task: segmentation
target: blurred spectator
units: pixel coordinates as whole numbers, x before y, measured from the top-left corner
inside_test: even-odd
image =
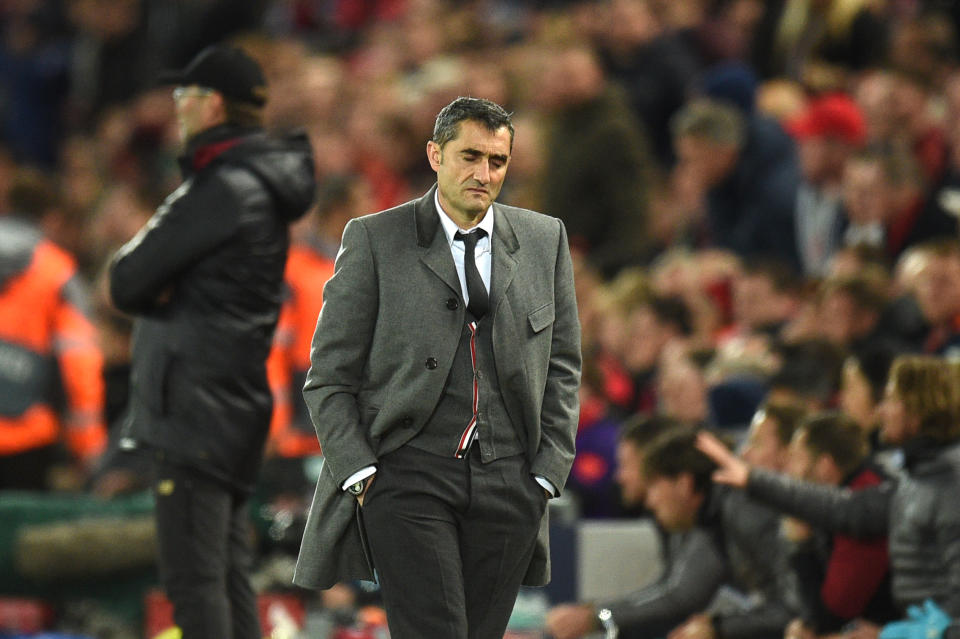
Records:
[[[608,82],[594,53],[585,46],[568,46],[557,51],[544,52],[550,62],[540,70],[536,100],[546,109],[549,117],[544,151],[545,157],[544,210],[565,222],[574,248],[585,253],[609,277],[623,266],[638,263],[645,255],[645,236],[650,174],[655,161],[650,153],[645,133],[631,111],[621,88]]]
[[[621,503],[627,512],[641,512],[648,515],[652,512],[646,509],[646,492],[649,479],[645,471],[645,455],[654,443],[663,436],[680,431],[685,425],[671,418],[660,415],[645,417],[637,415],[624,422],[616,448],[616,459],[615,480],[620,490]]]
[[[881,180],[878,194],[885,206],[884,223],[885,246],[889,256],[894,257],[900,254],[905,248],[930,239],[945,236],[957,237],[957,219],[940,210],[925,205],[927,183],[915,158],[903,148],[894,146],[882,150],[871,159],[878,164],[881,171]],[[868,155],[864,159],[870,160]]]
[[[881,437],[887,444],[903,446],[906,454],[905,474],[900,480],[858,490],[826,488],[749,467],[727,451],[720,442],[702,433],[697,445],[721,466],[714,479],[747,489],[749,494],[826,530],[861,538],[889,537],[893,598],[901,615],[909,605],[919,605],[929,597],[955,620],[960,618],[960,554],[956,549],[960,539],[960,504],[953,480],[960,468],[960,452],[957,442],[960,431],[960,380],[957,368],[937,357],[905,356],[895,359],[881,410]],[[876,637],[880,628],[862,623],[847,636]]]
[[[587,518],[608,517],[618,514],[620,510],[614,482],[616,452],[621,423],[603,393],[603,376],[594,359],[587,359],[583,368],[579,393],[581,406],[576,439],[576,453],[566,488],[577,496],[580,515]]]
[[[825,83],[834,88],[841,85],[846,73],[866,69],[883,60],[887,44],[887,27],[879,13],[868,0],[787,0],[774,3],[766,24],[761,25],[758,32],[762,39],[754,59],[764,76],[783,75],[822,88]]]
[[[694,435],[688,430],[661,435],[643,453],[643,473],[645,484],[645,503],[667,534],[664,563],[666,568],[662,576],[654,583],[615,600],[583,604],[562,604],[548,611],[545,624],[547,631],[556,639],[576,639],[606,628],[618,627],[621,638],[661,637],[691,614],[706,607],[724,576],[726,564],[721,548],[711,532],[699,524],[709,493],[710,476],[714,466],[705,456],[694,448]]]
[[[802,115],[806,109],[808,99],[802,84],[782,78],[776,78],[764,82],[757,87],[756,106],[758,112],[774,119],[783,125]]]
[[[879,408],[888,381],[890,368],[896,356],[908,351],[891,350],[888,345],[879,344],[850,355],[844,363],[843,374],[837,406],[848,417],[856,422],[866,437],[870,447],[870,463],[881,469],[887,476],[896,477],[902,469],[902,452],[885,445],[880,439],[880,424]]]
[[[957,44],[956,23],[952,23],[946,13],[948,6],[941,3],[921,1],[919,4],[928,6],[919,8],[913,14],[902,20],[893,21],[889,47],[889,63],[892,67],[923,75],[929,80],[931,86],[941,86],[952,68],[957,62]]]
[[[748,120],[736,108],[723,103],[701,100],[689,104],[675,116],[672,125],[674,142],[678,157],[678,170],[688,171],[707,198],[709,233],[715,245],[732,250],[742,257],[774,256],[792,265],[798,264],[792,221],[795,204],[792,199],[798,185],[799,175],[795,161],[791,156],[771,157],[767,154],[783,147],[779,138],[784,134],[773,121]],[[753,121],[759,124],[748,127]]]
[[[55,7],[60,3],[19,2],[9,3],[0,12],[0,85],[5,95],[0,108],[0,128],[3,138],[13,154],[20,161],[50,169],[55,166],[58,149],[65,131],[61,112],[69,88],[70,60],[69,47],[62,33],[61,15]]]
[[[633,109],[640,118],[650,136],[652,148],[662,167],[673,163],[673,149],[670,137],[669,122],[674,113],[682,107],[697,69],[697,60],[687,44],[675,34],[667,31],[652,0],[605,0],[602,6],[604,20],[603,33],[599,42],[601,59],[611,79],[621,84],[626,91]]]
[[[890,205],[884,185],[884,173],[879,154],[874,151],[863,151],[849,158],[844,169],[842,192],[842,198],[847,224],[843,232],[843,243],[848,246],[867,246],[873,249],[882,251],[889,259],[890,255],[887,249],[887,234],[886,227],[891,216]]]
[[[780,367],[770,380],[770,393],[768,397],[789,402],[797,402],[812,410],[820,410],[830,408],[834,405],[839,388],[843,364],[846,352],[824,339],[810,338],[776,345],[775,350],[780,361]]]
[[[0,489],[42,490],[50,487],[48,474],[60,460],[58,445],[62,440],[86,472],[105,448],[103,358],[89,314],[87,291],[77,274],[74,259],[44,236],[44,227],[54,223],[63,210],[53,183],[40,173],[23,170],[16,175],[9,192],[10,213],[0,218],[0,339],[0,398]]]
[[[671,344],[675,344],[690,336],[692,328],[689,311],[684,303],[679,298],[665,298],[650,296],[631,309],[626,319],[626,340],[623,346],[622,361],[633,383],[634,410],[649,414],[655,411],[658,403],[656,385],[661,358]]]
[[[948,354],[960,347],[960,288],[956,285],[960,280],[960,243],[956,240],[951,239],[926,243],[917,247],[925,256],[924,262],[916,274],[916,282],[914,293],[918,305],[929,328],[923,344],[923,351],[932,354]]]
[[[316,213],[302,223],[298,240],[291,246],[286,264],[285,281],[289,291],[284,310],[290,314],[289,339],[285,341],[282,332],[278,332],[271,355],[270,368],[282,367],[285,383],[274,409],[277,421],[276,411],[287,409],[290,415],[271,427],[271,450],[284,457],[299,457],[320,452],[318,440],[301,394],[310,364],[310,348],[323,300],[323,287],[334,271],[334,263],[345,225],[354,217],[371,213],[374,209],[370,187],[362,176],[348,174],[328,176],[319,188]],[[280,382],[272,378],[271,386]]]
[[[823,283],[819,295],[819,323],[821,335],[837,346],[855,353],[877,348],[885,348],[890,351],[908,351],[908,344],[902,336],[898,335],[882,320],[888,304],[886,280],[873,281],[862,275],[828,280]]]
[[[780,518],[778,513],[749,499],[743,492],[716,487],[710,491],[713,510],[712,522],[722,540],[730,569],[730,578],[709,608],[692,616],[668,634],[667,639],[744,639],[781,636],[785,626],[796,610],[787,590],[790,585],[786,549],[780,539]],[[803,415],[802,409],[786,404],[766,403],[755,415],[748,438],[741,455],[744,460],[756,467],[779,471],[785,467],[790,437]]]
[[[818,635],[840,631],[847,623],[855,619],[863,619],[878,625],[893,619],[888,568],[887,538],[879,537],[860,540],[843,534],[823,535],[802,521],[787,517],[784,521],[784,533],[791,545],[790,562],[797,579],[797,597],[801,604],[801,617],[795,622]],[[868,446],[865,434],[855,422],[841,413],[828,412],[812,415],[801,423],[791,441],[787,473],[793,477],[818,483],[844,487],[855,491],[878,485],[884,480],[883,474],[865,464],[868,458]]]
[[[796,314],[800,306],[800,290],[802,282],[791,269],[781,262],[770,260],[748,260],[744,265],[741,273],[734,278],[732,289],[732,325],[721,335],[721,340],[736,337],[747,338],[758,335],[776,337],[784,327]]]
[[[750,429],[740,454],[744,461],[751,465],[780,472],[785,471],[789,455],[788,447],[795,431],[806,412],[801,406],[788,403],[780,403],[767,401],[759,408],[751,422]]]
[[[681,299],[690,313],[692,341],[701,346],[708,346],[712,344],[717,333],[731,315],[731,283],[741,272],[741,263],[732,253],[721,250],[710,250],[690,251],[686,249],[675,249],[662,252],[649,268],[652,289],[659,296]]]
[[[639,397],[626,361],[626,350],[632,338],[629,321],[630,314],[650,296],[648,279],[642,269],[624,269],[615,280],[604,286],[598,291],[596,305],[597,316],[593,328],[594,334],[586,338],[583,347],[589,358],[594,360],[602,380],[602,391],[609,408],[622,417],[633,414],[640,405],[648,413],[653,409],[653,396]],[[590,325],[582,325],[584,330]]]
[[[684,352],[670,353],[670,350],[682,351],[682,348],[670,349],[666,351],[661,358],[657,373],[656,384],[657,411],[684,423],[701,426],[709,426],[715,423],[710,404],[706,379],[702,368],[691,356]]]
[[[850,156],[866,140],[866,130],[863,118],[853,101],[845,95],[835,94],[813,100],[801,116],[788,124],[788,129],[798,141],[798,152],[802,181],[797,192],[795,219],[799,255],[802,261],[804,273],[809,276],[823,276],[830,259],[842,243],[843,216],[841,212],[840,192],[845,164]]]
[[[946,137],[943,129],[936,120],[931,102],[934,95],[939,86],[933,83],[929,70],[908,70],[901,67],[892,73],[893,82],[890,109],[894,128],[890,141],[897,141],[910,150],[921,170],[925,183],[937,183],[942,177],[947,158]],[[911,55],[918,55],[915,50]]]

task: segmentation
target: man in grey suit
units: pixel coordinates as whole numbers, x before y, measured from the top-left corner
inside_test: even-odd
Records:
[[[351,221],[345,229],[334,275],[326,285],[304,393],[325,457],[303,539],[294,583],[324,589],[343,579],[379,579],[392,638],[501,639],[520,585],[542,585],[549,581],[546,502],[561,491],[573,461],[580,372],[580,333],[566,231],[558,219],[495,203],[505,178],[513,142],[511,118],[500,106],[483,99],[459,98],[440,111],[426,153],[438,183],[419,200]]]

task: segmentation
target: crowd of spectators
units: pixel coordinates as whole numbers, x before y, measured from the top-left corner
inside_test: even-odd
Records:
[[[945,363],[960,352],[960,3],[928,0],[400,0],[15,0],[0,7],[0,219],[18,217],[56,246],[87,292],[71,284],[69,301],[98,328],[100,353],[81,370],[60,364],[64,386],[82,396],[94,427],[112,434],[125,409],[131,321],[110,306],[104,283],[104,265],[114,250],[134,235],[179,180],[173,100],[154,80],[162,68],[177,68],[208,43],[230,39],[260,60],[272,89],[266,119],[272,130],[305,129],[313,145],[320,188],[314,211],[296,226],[287,275],[289,294],[269,365],[276,406],[265,476],[277,492],[305,504],[311,482],[298,475],[302,459],[320,453],[299,392],[309,361],[309,342],[343,227],[351,219],[423,194],[434,180],[423,155],[437,110],[459,94],[488,98],[512,110],[517,139],[501,201],[560,217],[571,235],[585,359],[578,450],[568,489],[583,517],[656,516],[676,557],[694,551],[687,530],[696,523],[728,534],[696,538],[698,556],[723,557],[709,583],[726,580],[763,601],[744,623],[741,607],[716,607],[707,618],[698,593],[647,624],[672,639],[760,638],[802,633],[852,632],[852,619],[882,624],[907,613],[891,598],[885,533],[868,541],[792,519],[700,480],[708,475],[683,438],[670,442],[637,433],[652,422],[709,428],[737,447],[751,466],[854,490],[882,484],[903,474],[903,455],[878,435],[891,363],[903,355],[926,355]],[[96,464],[102,441],[87,433],[85,446],[41,459],[52,468],[74,455],[82,462],[43,479],[47,488],[88,490],[105,498],[146,487],[145,475],[114,436]],[[663,521],[649,487],[687,472],[697,481],[681,487],[691,511],[677,524]],[[770,548],[783,537],[793,544],[781,564],[751,565],[750,548]],[[0,237],[0,282],[15,261],[5,229]],[[624,441],[659,452],[645,472]],[[752,526],[730,527],[749,508]],[[53,339],[48,357],[71,345]],[[0,468],[10,449],[0,440]]]

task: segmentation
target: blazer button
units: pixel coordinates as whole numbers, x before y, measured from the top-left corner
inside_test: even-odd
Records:
[[[446,307],[451,311],[459,309],[459,300],[455,298],[449,298],[446,302]]]
[[[437,359],[433,357],[428,357],[425,362],[425,367],[429,370],[433,370],[438,367],[438,363]]]

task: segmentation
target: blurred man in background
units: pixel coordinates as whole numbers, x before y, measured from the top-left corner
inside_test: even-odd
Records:
[[[185,639],[259,639],[261,635],[254,593],[248,579],[250,556],[246,503],[259,468],[273,407],[265,365],[279,313],[289,239],[288,224],[306,212],[315,193],[312,153],[305,136],[275,140],[262,132],[262,110],[266,100],[266,84],[259,65],[239,49],[216,45],[200,52],[183,71],[170,74],[181,137],[186,146],[181,162],[185,179],[134,238],[120,249],[111,264],[110,291],[117,308],[137,316],[134,337],[130,413],[124,428],[130,445],[153,451],[157,462],[156,509],[161,580],[174,606],[174,618]]]

